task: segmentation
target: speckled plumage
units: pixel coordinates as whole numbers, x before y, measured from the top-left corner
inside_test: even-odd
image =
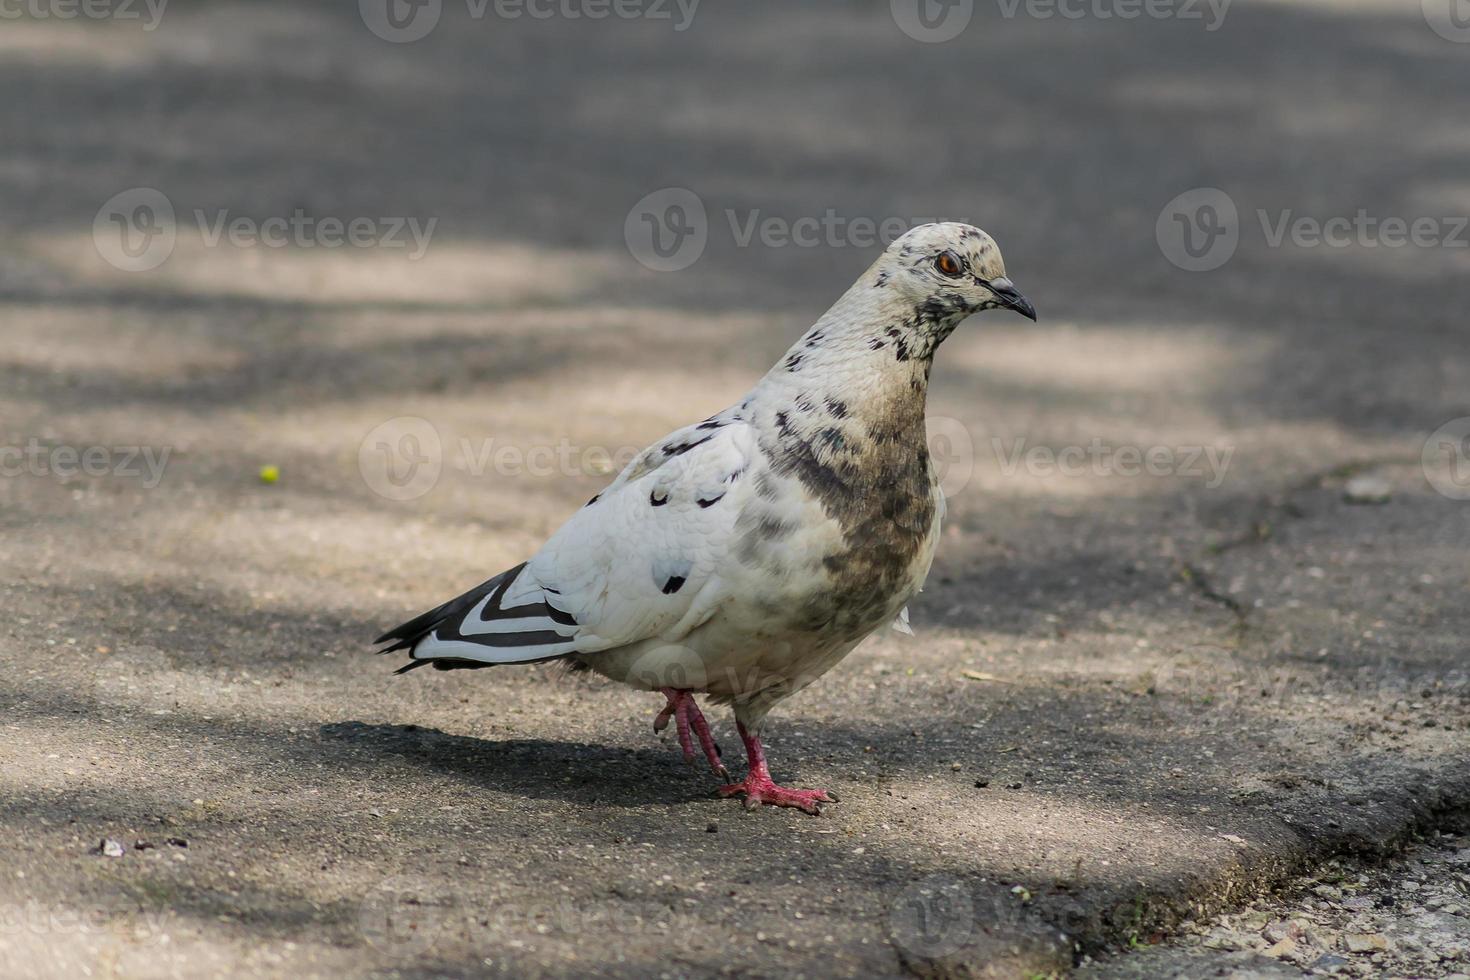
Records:
[[[998,249],[987,234],[964,224],[935,224],[914,229],[894,243],[735,406],[666,437],[634,459],[614,481],[568,521],[532,559],[382,637],[413,658],[404,671],[428,662],[444,669],[569,658],[617,681],[652,690],[699,691],[732,706],[743,731],[756,732],[771,706],[818,678],[878,627],[894,619],[922,586],[934,555],[945,504],[926,448],[924,409],[933,353],[960,321],[976,311],[1005,305],[1035,318],[1029,303],[1009,285]]]

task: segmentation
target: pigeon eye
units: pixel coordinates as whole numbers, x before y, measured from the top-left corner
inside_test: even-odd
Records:
[[[961,258],[953,251],[947,250],[938,255],[935,260],[935,268],[942,274],[951,278],[959,277],[964,272],[964,264]]]

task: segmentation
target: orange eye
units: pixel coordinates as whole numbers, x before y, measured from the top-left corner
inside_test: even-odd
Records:
[[[953,278],[960,276],[964,270],[964,264],[961,258],[953,251],[947,250],[938,255],[935,260],[935,267],[943,275]]]

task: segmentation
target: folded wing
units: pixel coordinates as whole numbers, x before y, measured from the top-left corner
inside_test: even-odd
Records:
[[[532,559],[384,635],[379,641],[393,643],[382,652],[408,648],[413,659],[402,671],[432,662],[439,670],[542,661],[577,654],[590,654],[653,638],[675,641],[708,618],[726,598],[721,572],[730,553],[738,515],[750,492],[752,470],[758,452],[753,431],[744,423],[715,419],[675,432],[636,458],[614,481],[567,522]]]

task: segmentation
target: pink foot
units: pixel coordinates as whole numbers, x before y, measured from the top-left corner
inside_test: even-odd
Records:
[[[655,719],[654,730],[657,734],[665,729],[671,717],[675,719],[677,733],[685,761],[692,766],[695,762],[691,733],[698,738],[704,754],[712,769],[720,779],[729,779],[729,774],[721,759],[720,751],[712,736],[709,726],[690,691],[664,687],[661,691],[669,701]]]
[[[743,781],[720,787],[719,792],[721,796],[730,796],[740,793],[745,793],[744,807],[748,810],[754,810],[763,804],[796,808],[813,815],[821,815],[820,803],[836,803],[837,799],[824,790],[797,790],[784,788],[777,785],[768,777],[758,778],[754,775],[748,775]]]
[[[821,815],[820,803],[836,803],[838,798],[825,790],[794,790],[777,786],[770,776],[763,749],[758,737],[748,732],[742,723],[737,727],[747,750],[750,770],[744,780],[721,787],[718,793],[727,797],[741,793],[745,794],[744,807],[752,811],[763,804],[796,808],[813,815]]]

